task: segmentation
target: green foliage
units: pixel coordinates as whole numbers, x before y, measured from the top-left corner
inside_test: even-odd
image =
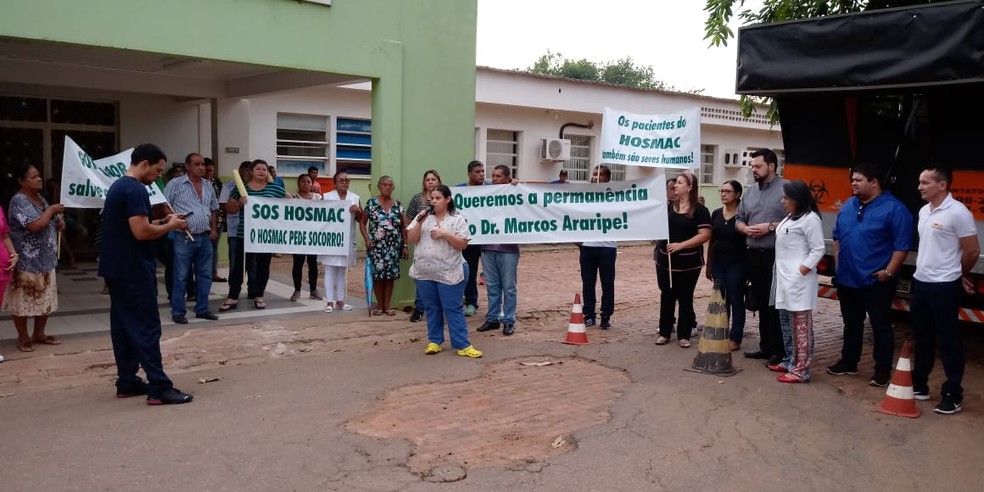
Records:
[[[757,12],[746,8],[737,14],[743,25],[787,21],[872,10],[938,2],[946,0],[764,0],[762,7]],[[709,40],[710,47],[727,46],[728,40],[736,36],[728,24],[735,16],[735,9],[743,8],[746,0],[707,0],[704,9],[707,14],[704,39]],[[756,112],[756,105],[769,104],[768,116],[773,124],[778,123],[779,116],[774,102],[769,98],[755,98],[742,95],[739,102],[743,115],[747,117]]]
[[[651,66],[636,64],[630,56],[618,60],[601,63],[592,62],[586,59],[574,60],[565,58],[561,53],[555,53],[548,50],[546,54],[541,56],[532,66],[525,70],[529,73],[620,85],[629,87],[665,90],[677,90],[671,86],[656,79],[654,71]],[[684,91],[698,95],[703,89],[697,90]]]

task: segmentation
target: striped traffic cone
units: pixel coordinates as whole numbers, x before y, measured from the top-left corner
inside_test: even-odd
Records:
[[[704,328],[698,346],[697,353],[690,368],[686,368],[686,371],[706,373],[721,376],[731,376],[741,370],[732,366],[732,357],[729,342],[729,318],[726,304],[722,296],[720,283],[715,281],[704,322]]]
[[[920,416],[921,412],[915,405],[910,359],[911,347],[910,341],[906,340],[903,345],[902,352],[883,400],[877,407],[878,411],[885,414],[916,418]]]
[[[580,294],[575,294],[575,298],[572,307],[572,311],[566,337],[563,343],[567,344],[582,345],[589,343],[587,337],[585,327]]]

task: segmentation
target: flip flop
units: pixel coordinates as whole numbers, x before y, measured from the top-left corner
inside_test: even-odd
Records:
[[[376,316],[381,316],[385,313],[381,310],[377,309],[371,311],[371,315]]]
[[[59,345],[63,342],[61,342],[53,336],[46,336],[42,339],[32,339],[32,342],[36,344],[51,345]]]
[[[334,307],[330,304],[329,304],[324,308],[324,312],[327,313],[331,313],[334,311]]]
[[[396,311],[393,309],[389,309],[385,311],[385,314],[389,316],[394,316],[396,315]]]
[[[34,352],[35,348],[32,341],[28,340],[29,341],[18,341],[17,346],[18,350],[22,352]]]
[[[257,309],[265,309],[267,306],[264,299],[259,297],[258,297],[254,299],[254,307]]]

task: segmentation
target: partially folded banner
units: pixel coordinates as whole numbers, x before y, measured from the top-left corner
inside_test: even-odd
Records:
[[[133,148],[109,157],[93,160],[72,138],[65,136],[61,182],[61,198],[63,206],[71,208],[103,208],[106,194],[109,188],[116,180],[124,175],[128,169]],[[147,186],[151,204],[155,205],[167,202],[161,189],[154,183]]]

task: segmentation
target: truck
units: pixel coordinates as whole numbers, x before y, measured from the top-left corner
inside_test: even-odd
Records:
[[[980,242],[984,226],[984,126],[979,118],[984,117],[984,0],[968,0],[912,6],[744,27],[739,29],[736,92],[743,95],[771,97],[777,106],[784,149],[783,178],[804,180],[811,188],[821,210],[828,250],[818,267],[821,277],[820,296],[836,299],[832,239],[832,229],[841,206],[851,195],[851,168],[862,162],[874,163],[883,169],[883,186],[907,205],[915,218],[924,204],[917,190],[919,172],[928,165],[943,165],[953,170],[952,196],[973,211]],[[984,256],[969,274],[974,292],[963,297],[959,315],[965,322],[984,324]],[[893,309],[909,312],[916,251],[911,251],[899,273]]]

